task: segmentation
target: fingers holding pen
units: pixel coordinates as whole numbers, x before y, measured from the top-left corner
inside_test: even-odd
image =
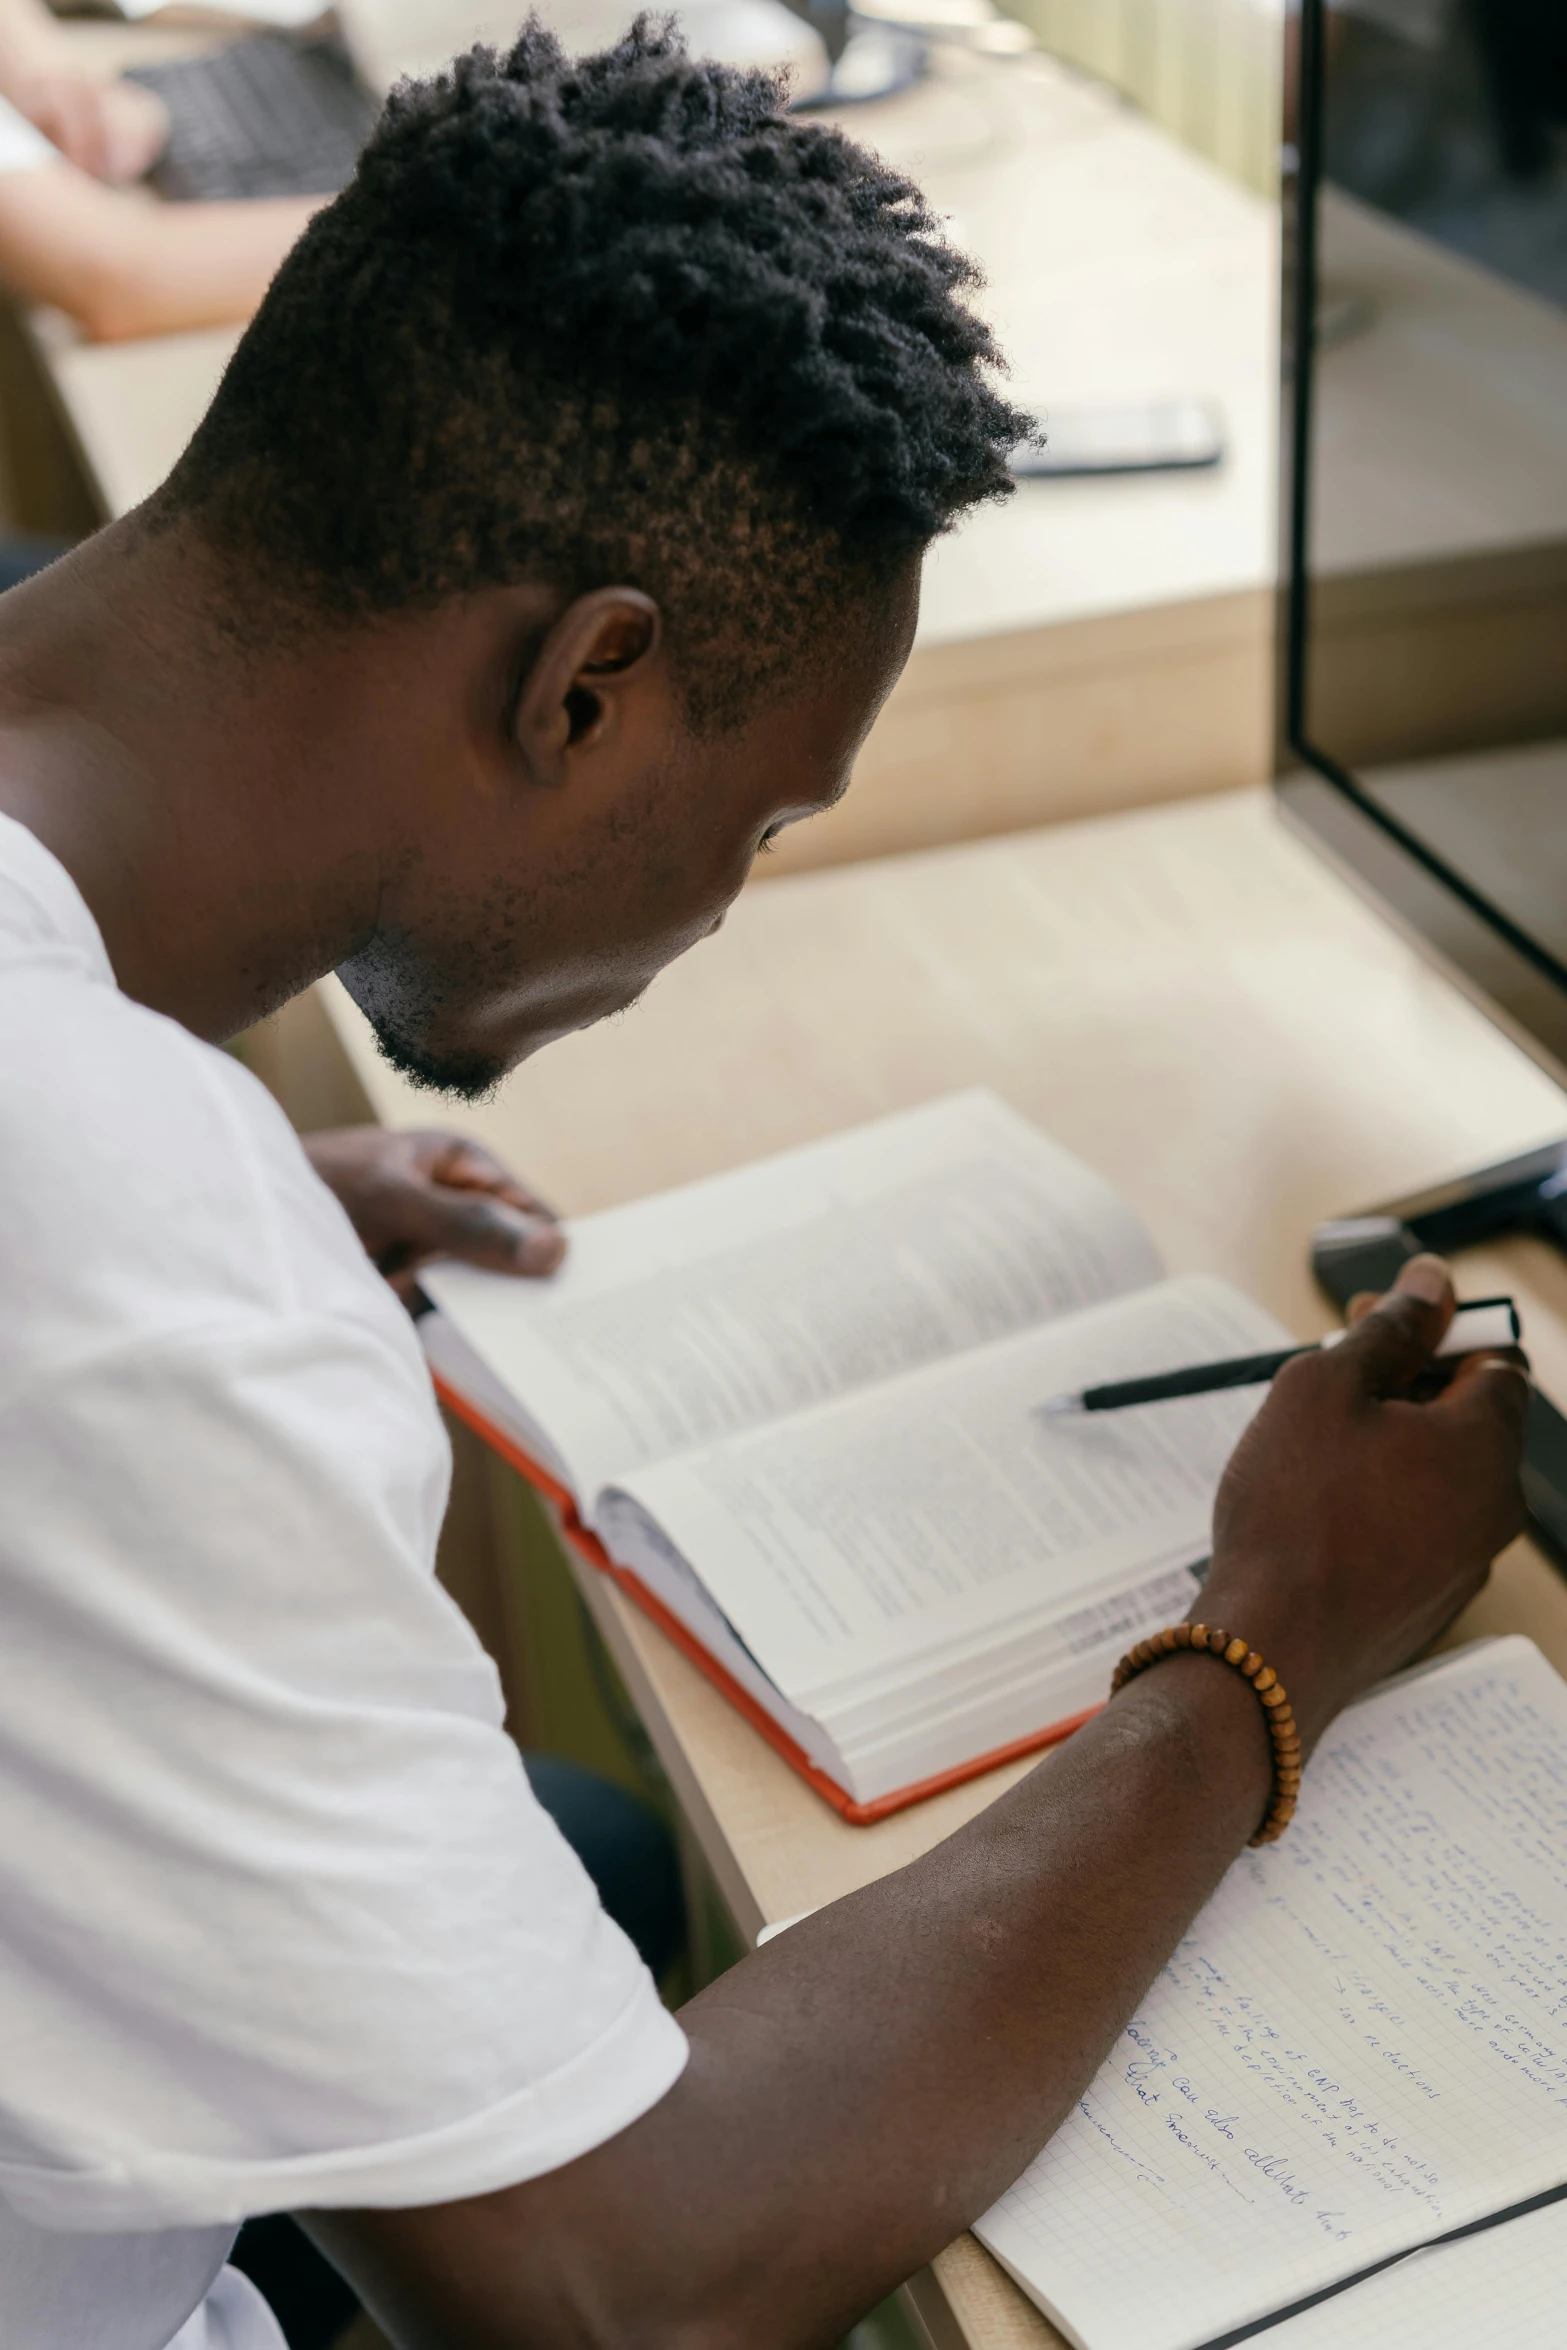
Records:
[[[1457,1358],[1442,1389],[1430,1408],[1440,1413],[1475,1420],[1490,1416],[1515,1442],[1520,1454],[1532,1391],[1529,1361],[1521,1347],[1504,1350],[1490,1350]]]
[[[1453,1321],[1457,1301],[1449,1269],[1439,1257],[1423,1253],[1404,1264],[1392,1289],[1378,1296],[1361,1294],[1350,1301],[1348,1337],[1335,1350],[1335,1362],[1354,1376],[1369,1398],[1405,1393],[1413,1382],[1431,1370],[1436,1351]]]
[[[1520,1469],[1530,1389],[1523,1357],[1504,1346],[1438,1357],[1456,1312],[1451,1277],[1439,1259],[1415,1258],[1385,1295],[1354,1299],[1345,1340],[1287,1364],[1243,1437],[1221,1484],[1215,1515],[1213,1562],[1205,1598],[1270,1656],[1278,1651],[1299,1717],[1317,1728],[1349,1697],[1420,1652],[1481,1589],[1492,1561],[1524,1524]],[[1508,1313],[1502,1309],[1475,1329],[1506,1332]]]
[[[1371,1330],[1335,1351],[1367,1375],[1371,1392],[1425,1404],[1446,1396],[1485,1365],[1513,1374],[1515,1410],[1526,1411],[1530,1368],[1526,1354],[1518,1346],[1489,1346],[1473,1353],[1435,1354],[1451,1326],[1456,1308],[1450,1268],[1436,1255],[1423,1254],[1408,1261],[1390,1292],[1357,1292],[1345,1311],[1350,1334]]]

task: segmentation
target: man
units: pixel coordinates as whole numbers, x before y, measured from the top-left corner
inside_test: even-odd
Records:
[[[993,2200],[1065,2115],[1166,1953],[1265,1813],[1272,1781],[1260,1707],[1238,1675],[1189,1652],[1140,1677],[1054,1760],[923,1861],[803,1923],[671,2018],[526,1789],[483,1657],[429,1578],[446,1464],[412,1334],[266,1098],[211,1046],[335,966],[399,1066],[425,1082],[475,1094],[549,1039],[629,1004],[668,960],[711,933],[771,833],[832,803],[909,648],[924,546],[970,504],[1001,493],[1022,420],[998,396],[966,269],[908,185],[828,129],[785,119],[767,82],[691,62],[645,25],[609,54],[570,66],[542,31],[394,99],[352,189],[317,219],[278,277],[192,447],[159,497],[0,607],[0,1050],[7,1314],[0,1328],[0,1916],[0,2165],[9,2350],[77,2343],[274,2342],[249,2289],[216,2270],[244,2214],[295,2208],[398,2345],[825,2344]],[[1523,1379],[1510,1363],[1472,1362],[1434,1404],[1404,1400],[1452,1308],[1442,1269],[1421,1260],[1344,1346],[1281,1379],[1224,1484],[1206,1604],[1278,1666],[1309,1747],[1341,1704],[1417,1651],[1469,1597],[1516,1526]]]

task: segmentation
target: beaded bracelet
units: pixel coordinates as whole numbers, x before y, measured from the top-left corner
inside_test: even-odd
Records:
[[[1185,1649],[1207,1651],[1247,1678],[1262,1703],[1272,1743],[1273,1796],[1262,1824],[1249,1841],[1252,1846],[1266,1845],[1280,1837],[1294,1815],[1301,1781],[1301,1750],[1298,1728],[1285,1691],[1271,1668],[1240,1638],[1201,1624],[1182,1623],[1151,1635],[1132,1648],[1115,1667],[1110,1693],[1112,1697],[1141,1672],[1164,1658]]]

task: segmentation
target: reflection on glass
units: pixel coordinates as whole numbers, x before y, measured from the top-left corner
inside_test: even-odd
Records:
[[[1567,0],[1341,0],[1325,17],[1316,351],[1310,477],[1313,610],[1306,671],[1306,727],[1312,742],[1532,939],[1567,964]]]

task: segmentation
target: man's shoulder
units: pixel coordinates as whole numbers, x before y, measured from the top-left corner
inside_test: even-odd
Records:
[[[0,1248],[8,1279],[0,1340],[33,1355],[91,1349],[143,1331],[194,1329],[236,1316],[345,1310],[380,1322],[384,1313],[377,1284],[337,1204],[319,1183],[275,1101],[238,1061],[108,987],[35,971],[18,987],[0,973],[0,1161],[6,1168],[7,1231]]]

